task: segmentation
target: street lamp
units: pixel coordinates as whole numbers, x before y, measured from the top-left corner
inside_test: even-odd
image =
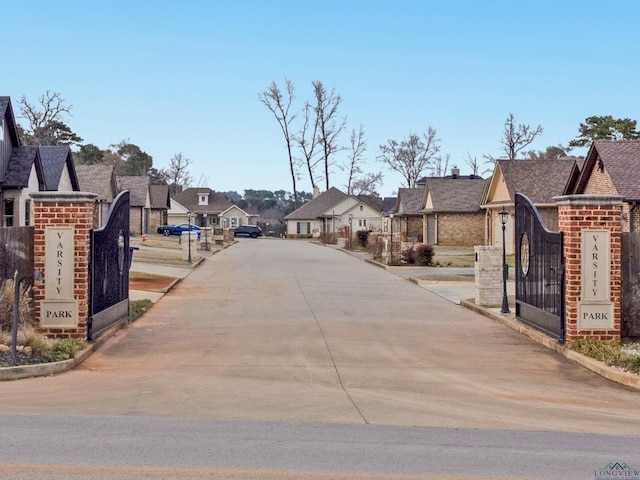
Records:
[[[349,214],[349,249],[352,249],[352,228],[353,214]]]
[[[192,265],[191,246],[191,223],[193,218],[193,214],[192,212],[188,212],[187,217],[188,215],[188,263]]]
[[[389,215],[390,221],[390,235],[391,239],[390,244],[390,260],[388,264],[393,265],[394,262],[393,257],[393,223],[394,213],[390,211]]]
[[[208,240],[207,232],[208,228],[207,217],[207,213],[203,213],[204,222],[205,238],[205,251],[209,251]]]
[[[506,262],[506,245],[505,234],[506,224],[508,220],[509,214],[504,208],[498,213],[502,227],[503,258],[503,297],[502,304],[501,313],[510,313],[507,294],[508,266]]]

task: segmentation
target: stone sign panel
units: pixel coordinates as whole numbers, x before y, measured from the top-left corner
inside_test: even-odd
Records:
[[[603,230],[584,229],[582,233],[581,245],[582,257],[582,277],[581,300],[578,305],[578,313],[579,329],[610,329],[614,326],[613,307],[610,298],[611,293],[610,288],[610,230]]]
[[[42,327],[72,327],[77,325],[77,303],[74,297],[74,227],[46,227],[45,232],[45,298],[41,303],[41,312],[40,319]]]

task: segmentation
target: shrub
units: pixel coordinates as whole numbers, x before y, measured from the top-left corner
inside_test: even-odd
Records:
[[[416,249],[416,262],[420,265],[431,265],[435,252],[433,246],[428,244],[419,244]]]
[[[135,321],[137,319],[150,309],[153,304],[152,300],[145,299],[140,300],[130,301],[130,316],[129,318],[131,322]]]
[[[356,235],[358,240],[359,245],[363,248],[366,248],[368,243],[369,233],[371,232],[364,230],[359,230]]]
[[[411,264],[415,264],[417,259],[416,251],[414,247],[412,245],[411,247],[401,252],[401,258],[404,263]]]
[[[606,341],[579,339],[570,343],[570,348],[573,350],[602,362],[608,365],[618,367],[622,369],[633,373],[640,374],[640,355],[637,350],[640,348],[637,344],[627,345],[622,345],[617,342],[612,340]]]
[[[7,279],[0,284],[0,330],[11,333],[13,321],[14,289],[15,284],[13,279]],[[31,297],[31,287],[23,283],[20,288],[19,311],[19,326],[25,327],[31,324],[32,320]]]

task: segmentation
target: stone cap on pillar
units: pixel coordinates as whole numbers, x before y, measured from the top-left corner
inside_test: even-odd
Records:
[[[595,205],[606,206],[621,205],[623,202],[623,197],[619,195],[599,194],[577,194],[573,195],[554,196],[553,199],[557,205],[568,206],[586,206]]]
[[[30,193],[31,198],[37,201],[44,203],[66,202],[69,203],[94,203],[98,195],[97,193],[70,191],[46,191],[44,192],[40,191]]]

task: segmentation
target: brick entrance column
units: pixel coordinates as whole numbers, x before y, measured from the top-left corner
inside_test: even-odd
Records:
[[[94,204],[97,195],[92,193],[78,192],[35,192],[31,194],[33,201],[34,231],[34,270],[42,272],[42,279],[35,281],[33,289],[35,327],[50,337],[61,338],[69,337],[86,338],[89,296],[90,232],[93,227]]]
[[[620,340],[621,318],[620,304],[621,298],[621,231],[622,197],[609,195],[572,195],[557,197],[559,230],[564,232],[564,253],[566,265],[566,294],[565,298],[566,336],[567,341],[586,338],[605,340]]]

